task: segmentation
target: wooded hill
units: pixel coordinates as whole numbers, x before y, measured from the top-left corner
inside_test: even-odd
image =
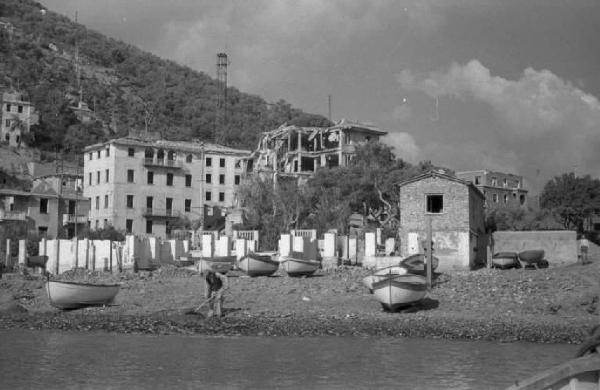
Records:
[[[88,144],[126,135],[130,129],[156,131],[169,140],[190,140],[194,138],[211,141],[215,124],[217,81],[206,74],[158,57],[120,41],[107,37],[52,11],[32,0],[1,0],[0,5],[0,91],[20,91],[35,105],[40,115],[40,123],[33,128],[33,136],[27,143],[43,150],[60,150],[66,154],[75,154]],[[325,117],[305,113],[282,100],[270,104],[259,96],[243,93],[229,86],[227,94],[225,123],[217,134],[219,143],[235,147],[255,149],[261,131],[270,130],[286,122],[301,125],[326,125],[330,123]],[[69,107],[77,103],[79,90],[76,63],[80,66],[83,99],[96,114],[98,121],[86,125],[80,124]]]

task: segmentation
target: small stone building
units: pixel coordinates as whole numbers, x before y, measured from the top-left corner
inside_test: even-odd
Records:
[[[401,248],[401,256],[407,256],[422,252],[427,234],[427,219],[431,218],[434,256],[440,259],[439,270],[458,269],[469,269],[486,263],[488,239],[485,230],[484,219],[484,196],[473,184],[440,171],[431,171],[399,183],[401,224],[400,230]]]

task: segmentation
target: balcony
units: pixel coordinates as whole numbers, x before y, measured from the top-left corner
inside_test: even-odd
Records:
[[[160,167],[164,168],[181,169],[182,167],[181,163],[175,160],[164,159],[146,158],[144,160],[144,166],[151,167]]]
[[[180,216],[180,212],[170,209],[147,208],[146,208],[144,212],[144,217],[149,218],[177,218]]]
[[[65,214],[63,214],[63,226],[70,224],[87,224],[88,220],[88,216],[86,215]]]
[[[19,212],[3,210],[0,210],[0,221],[26,221],[26,212]]]

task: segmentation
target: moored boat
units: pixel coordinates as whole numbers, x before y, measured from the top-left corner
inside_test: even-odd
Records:
[[[243,257],[239,261],[239,268],[245,273],[249,276],[267,276],[271,275],[276,272],[279,266],[279,262],[272,259],[272,255],[268,254],[250,253]]]
[[[517,252],[500,252],[492,255],[492,266],[495,268],[505,269],[514,268],[521,268],[521,266]]]
[[[301,259],[294,257],[286,256],[282,258],[281,265],[286,272],[289,276],[304,276],[313,275],[320,266],[320,262],[317,260],[309,260]]]
[[[199,272],[203,273],[209,270],[221,273],[225,273],[231,270],[235,264],[236,258],[235,256],[216,256],[214,257],[200,258],[197,262],[196,266]]]
[[[120,284],[94,284],[70,281],[57,281],[47,280],[46,287],[49,301],[52,306],[62,309],[75,309],[90,306],[94,306],[110,304],[116,296],[120,288]]]
[[[541,372],[527,379],[516,381],[514,385],[506,390],[573,390],[596,389],[600,388],[600,356],[597,352],[570,360],[562,364]]]
[[[373,283],[383,279],[390,275],[403,275],[408,273],[408,271],[405,267],[399,266],[391,266],[387,267],[381,268],[374,272],[370,275],[364,277],[362,280],[363,285],[368,289],[370,293],[373,293]]]
[[[402,260],[399,264],[400,265],[408,269],[410,273],[421,275],[425,275],[426,273],[425,255],[420,253],[409,256]],[[439,260],[436,256],[432,256],[432,272],[437,268],[439,264]]]
[[[389,275],[383,279],[373,283],[373,293],[376,299],[378,300],[385,310],[395,311],[403,307],[409,306],[422,300],[426,294],[426,277],[419,275],[407,274],[405,275]]]

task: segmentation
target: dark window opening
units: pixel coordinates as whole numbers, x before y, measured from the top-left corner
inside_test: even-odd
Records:
[[[219,175],[219,184],[225,184],[225,176],[226,175],[223,174]]]
[[[212,158],[208,157],[206,159],[206,164],[204,164],[208,167],[211,167],[212,165]]]
[[[186,175],[185,178],[185,186],[187,187],[191,187],[192,183],[192,175]]]
[[[206,174],[205,181],[207,183],[211,183],[212,179],[212,175],[210,174]]]
[[[132,208],[134,207],[134,195],[127,195],[126,200],[126,207],[131,209]]]
[[[212,195],[212,193],[210,192],[206,192],[205,195],[205,200],[207,201],[211,201]]]
[[[133,183],[134,181],[134,170],[128,170],[127,173],[127,180],[129,183]]]
[[[153,226],[152,220],[147,220],[146,223],[146,233],[148,234],[152,234],[152,230]]]
[[[219,202],[224,202],[225,200],[225,193],[223,192],[219,192]]]
[[[443,211],[443,195],[427,195],[427,210],[425,210],[429,213],[442,213]]]
[[[128,148],[128,156],[130,157],[134,157],[135,153],[135,149],[133,148]]]
[[[185,199],[185,206],[184,208],[185,212],[190,212],[191,210],[191,199]]]
[[[133,220],[131,219],[126,219],[126,232],[128,233],[132,233],[133,229]]]
[[[240,183],[240,175],[235,175],[234,179],[234,183],[235,185],[239,185]]]
[[[186,156],[186,161],[187,163],[191,163],[192,161],[192,156],[191,154]]]
[[[41,198],[40,201],[39,213],[44,214],[48,213],[48,199],[44,198]]]
[[[147,174],[147,184],[153,184],[153,173],[152,171],[148,171]]]
[[[173,174],[171,173],[167,173],[166,178],[166,185],[168,186],[172,186],[173,184]]]
[[[221,168],[225,167],[225,160],[226,159],[222,158],[220,160],[220,167],[223,167]]]

